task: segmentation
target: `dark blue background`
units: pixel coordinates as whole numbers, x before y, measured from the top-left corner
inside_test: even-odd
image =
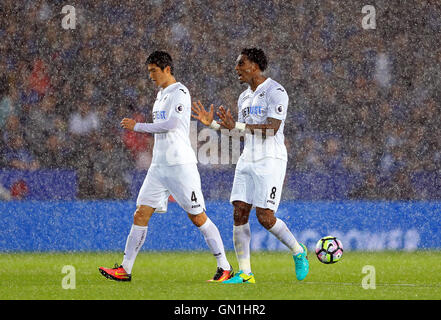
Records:
[[[321,172],[299,172],[287,170],[286,179],[282,199],[310,201],[321,200],[342,200],[349,199],[348,194],[363,183],[363,177],[346,172],[331,173]],[[77,200],[78,178],[74,170],[40,170],[34,171],[12,170],[2,169],[0,173],[0,183],[9,190],[13,184],[23,179],[28,186],[29,191],[24,200]],[[206,200],[229,200],[234,173],[234,168],[214,169],[200,165],[198,167],[200,173],[204,196]],[[441,173],[433,172],[419,172],[411,176],[412,187],[415,191],[417,199],[428,200],[441,199]],[[130,183],[129,188],[131,200],[135,200],[147,172],[134,170],[130,175]]]
[[[330,234],[340,237],[346,250],[365,250],[441,248],[441,202],[371,202],[339,201],[307,202],[283,201],[280,206],[277,215],[284,220],[298,240],[306,243],[310,249],[320,237]],[[57,201],[53,202],[33,201],[0,202],[0,251],[97,251],[101,250],[122,251],[131,225],[136,202],[130,201]],[[202,236],[196,227],[192,225],[185,212],[175,203],[169,203],[169,211],[165,214],[155,214],[150,221],[147,238],[143,250],[206,250],[207,248]],[[220,230],[227,250],[233,250],[232,231],[232,205],[225,201],[207,201],[207,213]],[[273,236],[261,227],[257,221],[253,210],[250,221],[252,232],[252,250],[285,250],[284,246]]]

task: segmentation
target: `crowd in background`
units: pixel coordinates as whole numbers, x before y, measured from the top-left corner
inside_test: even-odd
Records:
[[[68,30],[61,28],[63,1],[21,1],[5,0],[0,3],[0,108],[0,167],[26,170],[66,168],[78,170],[78,198],[128,198],[131,173],[134,169],[146,170],[150,164],[153,139],[151,135],[123,131],[119,125],[121,118],[131,117],[141,121],[151,121],[151,110],[157,90],[148,79],[145,62],[150,51],[167,50],[175,60],[175,77],[189,88],[194,100],[199,99],[207,104],[224,105],[237,114],[237,97],[246,88],[238,82],[234,69],[236,59],[243,47],[259,47],[265,51],[269,60],[268,75],[286,88],[290,98],[285,134],[289,155],[288,172],[310,171],[337,174],[345,171],[360,176],[358,186],[347,195],[351,198],[388,199],[418,199],[423,197],[412,188],[411,175],[420,172],[441,172],[441,6],[435,1],[375,1],[376,29],[365,30],[362,26],[363,12],[359,1],[278,0],[270,1],[237,0],[233,1],[172,0],[76,1],[76,28]],[[211,170],[217,170],[218,166],[206,166]],[[232,182],[225,182],[228,190]]]

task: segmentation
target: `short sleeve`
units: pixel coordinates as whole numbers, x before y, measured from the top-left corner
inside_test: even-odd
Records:
[[[169,113],[169,117],[183,118],[187,118],[189,113],[191,112],[191,99],[189,91],[185,88],[180,88],[173,92],[170,98],[169,107],[168,105]]]
[[[281,120],[285,120],[287,112],[288,105],[289,99],[286,91],[282,86],[277,86],[273,88],[268,92],[267,101],[268,104],[267,109],[267,117],[273,118]]]

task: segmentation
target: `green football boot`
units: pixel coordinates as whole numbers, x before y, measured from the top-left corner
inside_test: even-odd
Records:
[[[255,283],[255,279],[253,274],[252,273],[248,274],[244,273],[241,269],[239,272],[235,274],[235,276],[229,279],[222,282],[223,283],[230,284],[249,283],[253,284]]]
[[[303,248],[304,252],[294,255],[293,254],[294,263],[295,261],[295,266],[296,278],[299,280],[304,280],[307,275],[309,271],[309,263],[307,255],[307,249],[304,245],[300,243],[300,245]]]

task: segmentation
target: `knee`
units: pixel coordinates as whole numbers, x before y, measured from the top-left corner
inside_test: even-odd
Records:
[[[188,216],[192,222],[196,227],[200,227],[203,225],[204,225],[208,218],[205,212],[203,212],[197,215],[195,215],[188,213],[187,214]]]
[[[248,204],[243,202],[235,201],[234,203],[233,201],[234,209],[234,221],[235,225],[242,225],[247,223],[249,218],[249,214],[251,209],[251,205]]]
[[[276,221],[273,210],[267,209],[256,208],[256,215],[259,222],[266,230],[271,229],[274,225]]]
[[[137,225],[146,226],[148,223],[150,218],[154,211],[154,210],[155,209],[144,206],[137,206],[137,207],[134,214],[134,224]]]

